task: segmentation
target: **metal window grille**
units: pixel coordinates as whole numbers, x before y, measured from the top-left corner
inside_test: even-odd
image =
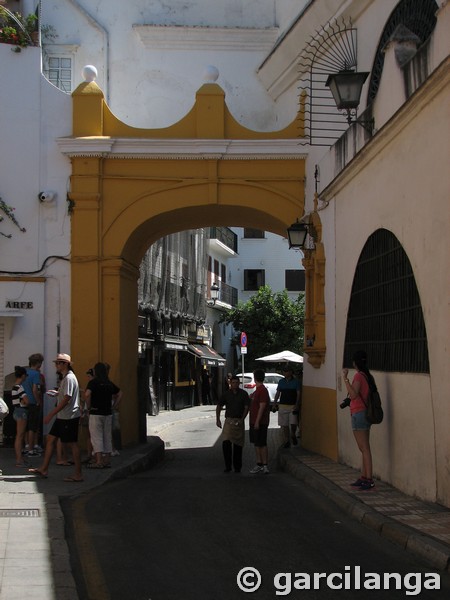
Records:
[[[384,229],[380,229],[370,236],[363,249],[356,270],[351,293],[347,322],[344,356],[344,365],[350,367],[352,362],[351,358],[356,350],[365,350],[368,355],[370,368],[387,372],[404,372],[429,373],[429,362],[427,338],[421,303],[410,261],[396,237],[390,232]]]

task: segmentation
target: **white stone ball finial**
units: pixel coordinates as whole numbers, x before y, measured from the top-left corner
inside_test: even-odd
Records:
[[[205,69],[203,76],[204,82],[207,83],[212,83],[216,82],[219,76],[219,71],[216,67],[212,65],[208,65]]]
[[[82,75],[86,82],[90,82],[95,81],[96,77],[97,79],[98,73],[96,67],[92,65],[86,65],[82,70]]]

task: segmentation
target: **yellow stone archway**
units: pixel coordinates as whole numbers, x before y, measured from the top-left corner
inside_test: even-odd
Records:
[[[303,108],[301,102],[297,118],[284,130],[266,133],[252,131],[239,124],[228,111],[223,90],[216,84],[207,83],[199,89],[193,109],[178,123],[163,129],[137,129],[120,122],[106,105],[102,92],[95,82],[85,82],[73,92],[73,137],[58,140],[62,152],[71,158],[72,170],[70,200],[72,216],[71,277],[71,352],[81,374],[99,359],[111,363],[111,378],[118,382],[124,393],[126,405],[122,421],[124,444],[136,442],[138,437],[137,381],[137,283],[140,261],[150,244],[169,233],[212,225],[249,226],[285,235],[286,228],[304,213],[305,155],[298,138],[303,135]]]

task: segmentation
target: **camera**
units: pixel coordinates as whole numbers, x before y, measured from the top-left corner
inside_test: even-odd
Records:
[[[340,408],[343,409],[349,406],[350,404],[350,399],[351,398],[347,397],[340,403]]]
[[[40,202],[50,202],[54,199],[55,195],[55,193],[51,191],[43,191],[39,193],[38,198]]]

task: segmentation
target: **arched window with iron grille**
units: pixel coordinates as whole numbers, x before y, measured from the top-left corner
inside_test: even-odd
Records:
[[[368,89],[367,107],[373,102],[377,94],[380,82],[384,64],[384,49],[398,25],[403,25],[413,33],[419,37],[423,44],[430,36],[436,24],[436,13],[438,6],[435,0],[401,0],[397,5],[391,14],[382,32],[375,56]]]
[[[367,352],[371,369],[387,372],[429,373],[429,363],[427,337],[421,302],[410,261],[396,236],[386,229],[379,229],[369,237],[362,251],[357,265],[350,298],[347,322],[343,364],[347,367],[352,367],[351,357],[356,350],[363,350]]]

